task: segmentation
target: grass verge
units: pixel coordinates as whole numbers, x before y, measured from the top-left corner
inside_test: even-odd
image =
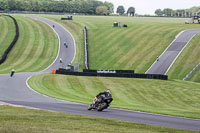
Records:
[[[0,37],[0,59],[7,48],[8,48],[10,44],[13,40],[16,33],[15,32],[15,26],[13,21],[10,17],[6,16],[0,16],[0,30],[1,28]]]
[[[141,79],[116,78],[94,77],[85,77],[67,76],[59,75],[43,74],[41,75],[33,76],[28,82],[31,88],[43,94],[60,99],[81,103],[87,104],[91,103],[93,98],[101,91],[103,91],[108,88],[111,89],[113,96],[114,100],[112,103],[111,107],[114,107],[153,113],[163,114],[200,119],[200,88],[198,83],[186,82],[176,80],[172,81],[151,80]]]
[[[61,113],[50,112],[46,111],[42,111],[30,109],[19,108],[4,106],[0,106],[0,132],[13,133],[28,133],[26,132],[33,133],[50,133],[48,132],[64,133],[68,132],[73,133],[100,133],[103,131],[109,133],[142,133],[146,132],[151,133],[169,132],[170,133],[174,132],[179,133],[191,133],[194,131],[189,131],[170,128],[164,127],[147,125],[143,124],[139,124],[130,122],[125,122],[117,120],[98,118],[93,117],[76,115]]]
[[[0,66],[0,73],[9,73],[13,67],[17,72],[31,72],[40,71],[44,69],[50,65],[55,59],[57,55],[58,49],[59,44],[57,43],[59,42],[57,36],[49,26],[41,22],[27,17],[21,16],[15,16],[19,26],[19,38],[16,44],[13,48],[11,52],[10,52],[6,61],[1,65]]]
[[[76,46],[76,55],[74,61],[72,65],[75,65],[76,63],[80,63],[80,70],[84,69],[85,68],[84,63],[84,48],[83,41],[84,43],[83,30],[83,25],[82,25],[76,21],[77,22],[71,21],[62,21],[61,18],[62,17],[64,16],[56,15],[41,15],[41,17],[42,17],[53,20],[54,21],[58,23],[59,23],[70,32],[75,40]]]
[[[170,79],[178,79],[183,80],[183,78],[185,78],[187,74],[189,74],[196,65],[200,63],[199,53],[200,49],[200,34],[197,34],[189,43],[185,49],[183,51],[175,62],[172,67],[167,74],[168,75]],[[198,72],[189,80],[192,81],[200,82],[199,72]]]
[[[83,27],[87,26],[89,33],[89,49],[90,65],[91,69],[130,69],[134,70],[138,73],[144,73],[152,64],[156,59],[157,56],[161,54],[174,39],[177,34],[181,31],[187,29],[192,29],[199,28],[199,25],[188,25],[184,24],[186,18],[159,18],[127,17],[119,17],[111,16],[107,17],[103,16],[73,16],[73,21],[61,21],[60,18],[65,16],[47,15],[46,18],[52,19],[64,25],[73,35],[78,43],[77,44],[77,52],[78,54],[75,61],[79,61],[83,64],[83,57],[80,57],[84,54],[83,45]],[[121,24],[127,24],[129,28],[113,28],[113,22],[121,22]],[[199,42],[196,39],[195,42]]]
[[[189,81],[200,82],[200,68],[188,79]]]

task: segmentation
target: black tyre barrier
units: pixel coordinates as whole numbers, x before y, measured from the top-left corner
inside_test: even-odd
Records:
[[[65,18],[61,18],[61,20],[72,20],[72,16],[68,16]]]
[[[88,28],[84,27],[84,45],[85,53],[84,51],[85,55],[85,67],[86,69],[90,69],[89,64],[89,57],[88,44],[88,36],[87,29]]]
[[[72,72],[69,70],[60,68],[59,70],[56,70],[56,74],[70,75],[79,76],[91,76],[106,77],[119,77],[123,78],[121,77],[128,78],[140,78],[149,79],[153,79],[168,80],[168,76],[167,75],[151,74],[136,74],[130,72],[132,71],[127,70],[127,73],[124,73],[122,72],[126,70],[117,70],[120,72],[116,73],[97,73],[97,71],[95,70],[85,70],[82,72]],[[110,70],[111,72],[113,71],[111,70]]]
[[[9,15],[5,15],[3,16],[7,16],[11,18],[14,22],[16,30],[16,34],[13,40],[9,46],[4,53],[0,60],[0,64],[1,64],[6,60],[7,56],[17,41],[19,37],[19,30],[17,22],[15,18]]]

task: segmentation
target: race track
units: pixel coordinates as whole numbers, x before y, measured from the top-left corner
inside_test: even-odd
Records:
[[[165,75],[173,64],[177,58],[183,50],[185,47],[194,36],[200,32],[200,29],[190,29],[192,30],[188,30],[184,31],[177,36],[176,38],[169,46],[161,55],[152,65],[146,73],[147,74],[160,74]]]
[[[44,73],[49,73],[52,69],[56,69],[60,67],[65,67],[73,61],[75,54],[75,42],[73,38],[70,33],[65,30],[62,26],[54,22],[47,19],[36,17],[31,17],[33,18],[47,23],[51,28],[53,24],[56,27],[52,28],[56,33],[59,37],[60,43],[60,48],[58,56],[52,65],[43,71],[42,72],[28,73],[19,73],[15,74],[12,78],[7,74],[0,74],[0,104],[6,104],[21,105],[27,107],[37,108],[43,110],[47,110],[59,112],[63,112],[77,114],[92,116],[115,119],[134,122],[150,124],[154,125],[158,125],[176,128],[182,129],[195,130],[200,131],[200,120],[191,119],[176,117],[160,115],[140,112],[130,111],[110,108],[102,112],[92,111],[87,111],[87,105],[69,102],[56,99],[42,95],[34,91],[27,86],[27,79],[32,76],[37,74]],[[68,48],[64,47],[64,42],[67,42]],[[64,63],[60,63],[59,60],[61,57]]]
[[[42,72],[51,72],[51,70],[61,68],[66,68],[67,66],[68,65],[72,63],[75,57],[76,51],[75,45],[75,41],[71,34],[61,25],[50,20],[44,18],[33,16],[35,17],[31,16],[30,17],[43,22],[49,25],[55,32],[58,35],[60,46],[58,53],[59,53],[56,60],[53,62],[54,63]],[[65,41],[67,45],[67,48],[64,44]],[[60,63],[60,58],[62,59],[62,63]]]

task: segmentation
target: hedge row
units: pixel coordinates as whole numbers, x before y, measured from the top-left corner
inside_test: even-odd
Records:
[[[4,53],[0,60],[0,64],[2,64],[6,59],[9,53],[13,47],[16,43],[19,37],[19,30],[17,22],[15,18],[9,15],[5,15],[3,16],[8,16],[9,17],[14,21],[16,32],[16,34],[13,40],[9,46]]]

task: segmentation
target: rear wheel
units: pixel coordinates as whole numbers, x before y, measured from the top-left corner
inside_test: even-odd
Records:
[[[88,110],[91,110],[92,108],[92,104],[88,106]]]
[[[108,106],[108,104],[106,103],[104,103],[104,107],[103,105],[102,110],[106,109]]]
[[[101,104],[97,107],[97,111],[102,111],[102,107]]]
[[[97,107],[97,111],[102,111],[107,107],[107,103],[102,103]]]

